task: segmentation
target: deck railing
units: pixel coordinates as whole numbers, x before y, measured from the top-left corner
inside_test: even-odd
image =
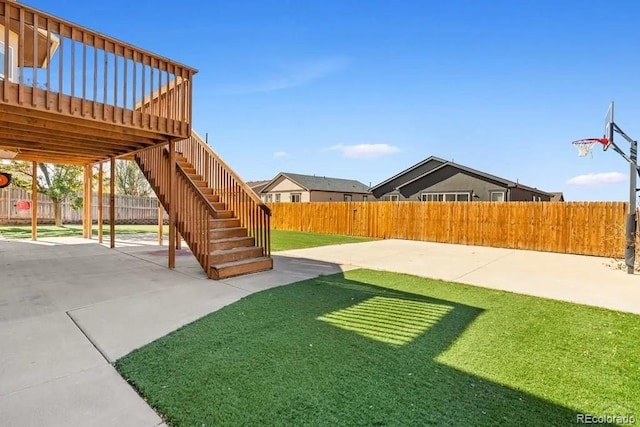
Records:
[[[206,142],[193,131],[192,137],[176,142],[176,150],[186,157],[196,170],[197,174],[203,177],[208,187],[213,189],[215,194],[220,197],[220,201],[226,203],[226,209],[234,211],[236,217],[240,219],[241,226],[247,228],[250,236],[255,238],[255,245],[262,248],[263,256],[270,256],[270,221],[271,211],[252,190],[220,157]]]
[[[190,133],[192,94],[192,78],[196,70],[115,39],[10,0],[0,0],[0,90],[2,94],[0,102],[90,119],[110,122],[180,137],[188,137]]]

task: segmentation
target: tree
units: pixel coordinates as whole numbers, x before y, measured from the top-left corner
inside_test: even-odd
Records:
[[[37,183],[38,191],[48,196],[52,201],[54,208],[55,226],[62,226],[62,203],[65,201],[71,201],[73,209],[79,209],[82,205],[83,200],[80,195],[83,188],[83,179],[82,181],[83,169],[81,166],[62,165],[56,165],[45,163],[38,163]],[[30,190],[33,177],[32,174],[32,166],[31,162],[14,161],[3,165],[2,170],[12,174],[12,183],[17,186],[25,189]]]
[[[141,196],[146,197],[150,195],[152,191],[148,182],[140,169],[136,163],[132,161],[120,160],[116,160],[115,180],[116,194],[135,196]]]

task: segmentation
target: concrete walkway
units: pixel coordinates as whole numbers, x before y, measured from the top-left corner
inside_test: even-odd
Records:
[[[612,260],[604,258],[507,249],[400,240],[382,240],[362,243],[279,252],[282,256],[299,257],[348,266],[404,273],[542,297],[607,308],[615,310],[640,314],[640,273],[632,275],[611,266]]]
[[[217,282],[207,280],[194,258],[185,250],[179,251],[176,271],[166,269],[166,248],[158,247],[154,240],[138,237],[119,241],[115,251],[90,241],[76,238],[43,239],[38,242],[0,240],[0,417],[2,426],[163,426],[162,420],[116,372],[111,363],[128,353],[186,324],[254,292],[324,274],[331,274],[342,271],[341,267],[333,264],[296,258],[276,257],[273,271]]]

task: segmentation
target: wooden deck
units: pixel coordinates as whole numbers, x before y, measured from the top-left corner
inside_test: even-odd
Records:
[[[0,149],[18,154],[13,159],[70,164],[87,164],[125,155],[174,140],[188,138],[191,134],[191,81],[197,70],[10,0],[0,0],[0,53],[2,57],[0,72]]]

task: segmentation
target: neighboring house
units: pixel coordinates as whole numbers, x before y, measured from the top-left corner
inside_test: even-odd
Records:
[[[281,172],[264,186],[261,191],[260,195],[263,201],[267,203],[276,202],[314,202],[337,201],[365,201],[372,200],[372,196],[367,185],[354,180],[324,177],[325,176],[305,175]]]
[[[264,180],[260,181],[248,181],[247,184],[259,197],[260,193],[265,186],[267,184],[271,181],[269,180]]]
[[[552,192],[550,193],[552,196],[551,201],[554,202],[564,202],[565,200],[562,192]]]
[[[464,201],[550,201],[552,194],[512,181],[492,175],[449,161],[432,156],[371,188],[374,197],[381,200]]]

